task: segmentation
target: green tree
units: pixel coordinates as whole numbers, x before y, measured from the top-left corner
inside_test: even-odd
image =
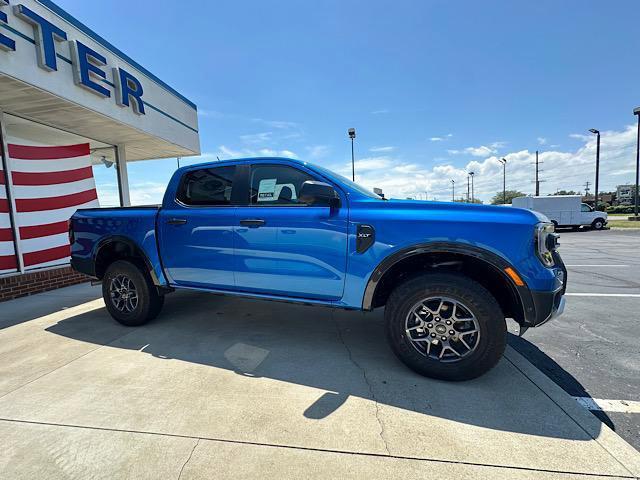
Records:
[[[504,203],[508,204],[512,202],[513,198],[524,196],[526,195],[520,191],[514,190],[506,190],[506,200],[503,196],[503,191],[500,191],[495,194],[491,201],[491,204],[496,205],[504,204]]]
[[[557,195],[579,195],[580,193],[572,190],[566,191],[568,190],[558,190],[558,191],[552,194],[548,194],[548,196]]]

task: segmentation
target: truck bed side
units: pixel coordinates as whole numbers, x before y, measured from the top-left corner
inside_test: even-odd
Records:
[[[71,228],[73,235],[71,246],[71,263],[75,269],[91,276],[101,278],[104,272],[102,265],[101,258],[110,252],[119,254],[128,253],[139,256],[143,259],[146,268],[155,284],[161,286],[168,285],[163,272],[158,249],[156,231],[156,220],[159,209],[158,205],[149,207],[140,207],[81,209],[76,212],[71,219]]]

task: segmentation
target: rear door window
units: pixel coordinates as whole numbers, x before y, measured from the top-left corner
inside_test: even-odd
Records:
[[[193,206],[222,206],[231,205],[233,183],[236,167],[232,165],[190,171],[184,174],[178,192],[177,198],[182,204]]]

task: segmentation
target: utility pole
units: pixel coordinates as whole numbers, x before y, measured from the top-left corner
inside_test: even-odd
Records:
[[[467,180],[467,192],[466,199],[467,203],[469,203],[470,197],[470,177],[468,173]]]
[[[471,171],[473,172],[469,172],[469,174],[471,178],[471,203],[475,203],[474,200],[475,200],[474,191],[474,178],[475,172]]]
[[[599,172],[600,150],[600,131],[596,129],[589,129],[590,132],[597,135],[596,163],[595,187],[594,210],[598,211],[598,201],[599,179]]]
[[[535,196],[539,196],[540,189],[539,188],[539,153],[537,149],[536,152],[536,157],[535,184]]]
[[[634,214],[635,220],[638,220],[639,208],[639,202],[640,192],[639,188],[640,172],[640,107],[634,109],[634,115],[638,116],[637,134],[636,157],[636,169],[635,184],[634,207]]]
[[[585,196],[588,196],[589,192],[589,189],[590,183],[591,182],[587,181],[584,186],[585,186]]]
[[[500,164],[501,162],[503,166],[503,205],[506,205],[506,167],[507,161],[504,157],[500,160]]]
[[[455,180],[451,179],[452,189],[452,202],[455,202]]]

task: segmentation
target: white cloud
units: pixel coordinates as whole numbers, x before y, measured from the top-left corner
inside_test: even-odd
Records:
[[[387,197],[399,198],[414,197],[427,191],[430,199],[451,200],[451,179],[456,181],[456,193],[466,194],[467,172],[474,171],[475,196],[487,202],[502,188],[502,166],[498,159],[503,157],[507,159],[506,176],[508,189],[515,189],[531,195],[534,191],[535,151],[522,150],[489,155],[484,159],[473,160],[463,164],[424,165],[390,156],[372,157],[359,160],[356,164],[356,181],[369,188],[382,187]],[[596,141],[594,136],[585,136],[582,145],[574,151],[549,150],[540,153],[540,159],[543,163],[541,177],[541,194],[548,194],[560,189],[581,191],[586,181],[594,182]],[[602,132],[601,147],[600,183],[602,192],[614,190],[616,185],[632,181],[635,170],[635,126],[629,126],[620,131]],[[351,173],[351,163],[327,166],[349,177]],[[485,146],[480,156],[485,156],[490,148]],[[455,153],[471,153],[465,149]]]
[[[274,133],[269,131],[267,132],[263,132],[252,134],[241,135],[240,138],[244,143],[253,144],[258,144],[263,143],[270,142],[273,134]]]
[[[222,160],[227,160],[235,158],[266,157],[275,157],[298,158],[298,155],[293,151],[286,149],[275,149],[266,147],[264,148],[254,149],[250,148],[234,149],[230,148],[224,145],[220,145],[217,153],[209,154],[212,158],[218,157]]]
[[[371,152],[376,153],[380,153],[389,152],[393,151],[396,147],[392,146],[383,146],[379,147],[373,147],[368,150]]]
[[[380,110],[375,110],[371,112],[371,114],[376,115],[381,114],[385,114],[390,113],[390,110],[386,109],[378,109]]]
[[[547,143],[547,139],[543,137],[537,137],[538,144],[541,145],[546,145]]]
[[[448,149],[447,152],[451,155],[467,154],[478,157],[487,157],[491,155],[497,154],[500,149],[504,148],[507,144],[507,142],[501,141],[497,141],[489,144],[489,146],[482,145],[477,147],[467,147],[462,150],[458,149]]]
[[[199,108],[197,112],[199,117],[212,118],[222,118],[226,116],[221,112],[214,110]]]
[[[327,145],[314,145],[306,147],[309,156],[314,159],[321,158],[328,154],[328,153],[330,149]]]
[[[290,121],[276,120],[267,120],[260,118],[252,118],[251,121],[265,125],[271,128],[280,129],[294,129],[299,128],[299,124],[295,122]]]
[[[452,133],[451,133],[446,134],[448,135],[442,136],[435,136],[430,138],[430,141],[433,142],[439,142],[444,141],[454,136],[453,135]]]
[[[485,146],[481,146],[477,147],[471,147],[465,148],[465,152],[473,156],[482,157],[486,157],[493,154],[497,152],[496,148],[492,148]]]
[[[577,139],[582,141],[586,141],[591,137],[587,135],[575,133],[569,135],[570,138]]]
[[[388,168],[388,167],[392,166],[393,162],[391,158],[384,156],[379,156],[377,157],[369,157],[360,159],[355,161],[355,167],[357,171],[368,171]],[[348,171],[351,167],[351,163],[346,165]]]

